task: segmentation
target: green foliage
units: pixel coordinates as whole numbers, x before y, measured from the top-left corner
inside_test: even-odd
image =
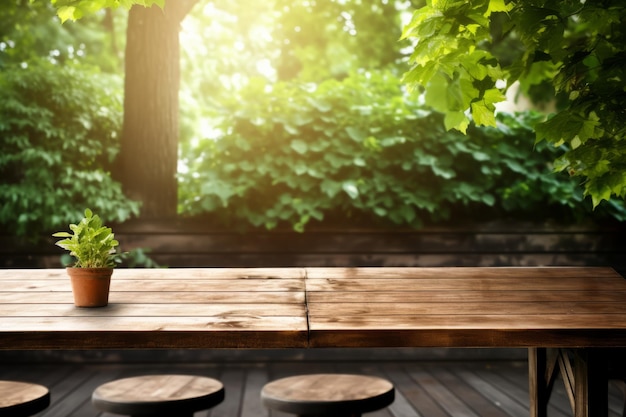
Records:
[[[164,266],[159,264],[149,256],[151,249],[138,247],[137,248],[133,248],[127,251],[117,251],[114,255],[114,261],[117,267],[124,268],[163,268]],[[60,263],[65,267],[73,266],[77,258],[67,253],[61,256]],[[117,249],[121,249],[120,245]]]
[[[85,210],[83,219],[77,224],[69,224],[70,232],[56,232],[51,236],[65,238],[55,243],[60,247],[67,250],[77,260],[73,266],[83,268],[113,268],[116,264],[116,247],[120,244],[115,238],[111,228],[104,226],[100,217],[87,208]]]
[[[379,69],[393,69],[399,73],[405,68],[399,61],[405,54],[402,49],[409,42],[397,42],[401,32],[401,16],[410,6],[409,2],[402,2],[347,0],[332,0],[317,2],[306,1],[270,0],[261,2],[246,0],[214,0],[199,2],[182,23],[181,40],[181,106],[183,137],[202,125],[211,125],[213,114],[207,114],[212,107],[220,107],[223,100],[233,95],[249,78],[264,77],[270,82],[293,80],[301,82],[320,82],[329,78],[341,79],[358,68],[366,68],[371,71]]]
[[[58,20],[54,18],[54,9],[48,2],[6,2],[2,3],[2,12],[0,16],[0,68],[11,62],[16,63],[28,60],[35,56],[48,56],[51,50],[58,50],[59,45],[67,38],[66,30],[59,25]]]
[[[419,226],[426,222],[490,218],[516,215],[532,218],[587,216],[589,211],[575,180],[565,175],[551,173],[550,161],[558,156],[554,149],[540,144],[535,150],[533,127],[540,116],[534,113],[498,116],[494,127],[468,128],[468,136],[444,129],[444,118],[402,93],[400,81],[391,74],[363,73],[340,81],[332,80],[315,85],[278,83],[271,87],[258,80],[233,98],[223,115],[222,136],[216,139],[195,140],[184,144],[182,154],[185,167],[180,178],[180,213],[188,215],[209,213],[223,224],[232,225],[248,224],[270,228],[288,224],[301,231],[310,221],[361,221],[369,225],[388,224]],[[626,218],[623,206],[605,208],[611,215]]]
[[[149,256],[150,248],[134,248],[126,252],[119,253],[119,257],[122,266],[130,268],[135,268],[139,267],[148,268],[161,268],[164,266],[160,265]]]
[[[470,109],[477,125],[495,126],[494,112],[496,103],[504,100],[504,96],[495,86],[496,81],[503,78],[504,74],[494,57],[489,52],[476,46],[490,40],[489,22],[488,17],[495,11],[507,11],[505,7],[498,7],[503,10],[490,10],[497,2],[486,1],[480,2],[434,2],[416,11],[411,22],[405,29],[402,37],[406,38],[410,36],[419,39],[410,58],[415,65],[405,77],[405,82],[426,87],[426,103],[438,111],[446,113],[446,127],[466,132],[469,122],[465,112]]]
[[[329,78],[343,78],[356,68],[366,68],[370,70],[395,66],[402,56],[401,46],[408,46],[407,42],[397,42],[401,34],[400,12],[408,6],[408,2],[366,1],[324,1],[318,2],[283,0],[275,0],[274,10],[278,11],[272,37],[280,42],[280,54],[275,61],[278,79],[284,81],[294,79],[306,81],[318,81]]]
[[[118,138],[121,125],[121,78],[102,74],[92,68],[74,65],[58,66],[42,61],[33,61],[26,67],[11,67],[0,74],[0,173],[0,223],[6,232],[34,236],[68,223],[82,213],[82,207],[91,206],[111,220],[121,222],[139,213],[139,205],[127,199],[122,193],[120,184],[111,179],[109,170],[119,147]]]
[[[594,1],[499,0],[431,1],[415,12],[412,20],[404,29],[403,37],[416,40],[410,62],[414,65],[405,75],[404,80],[410,87],[424,87],[427,104],[446,114],[446,127],[465,132],[469,124],[469,113],[477,125],[495,126],[494,104],[503,99],[500,80],[506,80],[509,86],[518,79],[523,91],[532,94],[533,86],[550,85],[562,107],[556,114],[537,126],[536,139],[558,146],[565,145],[566,152],[555,163],[555,169],[583,178],[584,192],[592,197],[594,206],[614,195],[626,199],[626,153],[624,143],[626,132],[624,105],[626,98],[626,4],[622,0]],[[517,48],[508,48],[506,56],[501,55],[503,48],[498,48],[498,41],[512,37]]]
[[[129,10],[135,4],[147,7],[154,5],[158,5],[162,10],[164,6],[165,0],[51,0],[51,2],[57,9],[57,13],[62,22],[69,20],[77,20],[106,8],[116,9],[121,6]],[[36,0],[29,0],[32,2]]]
[[[18,65],[39,58],[45,58],[51,62],[61,64],[71,61],[76,61],[97,65],[104,71],[116,71],[122,68],[122,62],[118,52],[123,45],[118,45],[117,39],[124,34],[115,32],[114,18],[123,23],[125,16],[109,11],[81,19],[79,23],[60,25],[54,7],[48,2],[12,1],[3,3],[0,18],[0,69],[12,65]]]
[[[162,268],[163,266],[154,261],[148,254],[151,250],[148,248],[133,248],[133,249],[115,254],[115,261],[119,267],[134,268]],[[64,267],[72,266],[75,262],[75,258],[69,254],[66,253],[61,256],[60,262]]]

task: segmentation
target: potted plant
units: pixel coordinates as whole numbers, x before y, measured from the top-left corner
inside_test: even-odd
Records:
[[[112,229],[104,226],[99,216],[94,214],[90,209],[86,209],[84,218],[77,224],[69,224],[70,232],[57,232],[51,236],[65,238],[55,244],[69,251],[75,259],[74,265],[66,269],[71,279],[75,305],[79,307],[102,307],[108,304],[110,281],[114,268],[118,260],[116,253],[116,247],[120,244],[114,237]]]

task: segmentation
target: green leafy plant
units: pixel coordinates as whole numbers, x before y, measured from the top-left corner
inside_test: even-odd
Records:
[[[52,236],[66,238],[55,243],[60,247],[69,251],[71,256],[75,257],[76,261],[73,267],[90,268],[114,268],[117,262],[116,247],[120,244],[115,238],[111,228],[104,226],[100,217],[87,208],[85,211],[85,217],[77,224],[70,224],[69,226],[72,233],[63,231],[54,233]]]
[[[626,24],[626,3],[620,0],[594,1],[491,0],[457,1],[440,1],[428,0],[424,6],[416,10],[410,23],[405,26],[403,37],[416,41],[410,61],[413,66],[403,77],[409,87],[425,90],[426,103],[444,114],[447,128],[466,132],[471,118],[476,125],[496,126],[495,103],[503,100],[502,90],[519,80],[521,91],[531,96],[533,87],[552,92],[559,103],[554,114],[535,127],[536,139],[558,147],[565,146],[565,152],[554,161],[554,169],[580,178],[586,195],[591,195],[594,207],[613,196],[626,200],[626,129],[624,123],[624,102],[626,98]],[[507,40],[515,42],[515,46],[507,48],[496,47]]]
[[[181,215],[202,215],[222,226],[241,227],[246,224],[270,229],[288,226],[302,232],[308,224],[422,227],[427,224],[457,221],[478,221],[509,218],[542,221],[553,219],[568,221],[607,215],[619,219],[626,218],[623,201],[605,202],[593,212],[590,199],[585,199],[576,178],[553,172],[552,161],[563,151],[544,142],[534,145],[534,128],[543,115],[533,112],[497,115],[495,126],[469,126],[466,135],[456,131],[446,131],[443,114],[431,110],[409,94],[403,94],[399,78],[389,73],[355,74],[340,81],[331,80],[318,84],[275,83],[270,90],[264,83],[252,83],[233,97],[232,106],[226,108],[221,129],[223,135],[213,138],[195,138],[183,144],[179,190]]]
[[[15,235],[31,237],[57,230],[82,215],[83,207],[90,207],[111,221],[120,223],[139,214],[139,203],[128,199],[124,194],[120,183],[111,177],[112,166],[119,149],[119,134],[122,122],[122,87],[120,77],[102,73],[92,66],[74,64],[54,65],[44,60],[32,60],[26,68],[11,66],[0,73],[0,221],[4,231]]]

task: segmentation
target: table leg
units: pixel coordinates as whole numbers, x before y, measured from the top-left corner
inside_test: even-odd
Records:
[[[600,349],[591,349],[573,349],[575,376],[575,417],[608,417],[608,362],[606,354]]]
[[[552,354],[545,348],[528,348],[529,379],[530,417],[547,417],[547,408],[553,384],[555,367],[555,360]]]
[[[547,408],[554,382],[559,371],[565,386],[571,405],[574,417],[608,417],[608,363],[607,356],[602,349],[561,349],[529,348],[528,362],[529,366],[530,417],[547,417]]]

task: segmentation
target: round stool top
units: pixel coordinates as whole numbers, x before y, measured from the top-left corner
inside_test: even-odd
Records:
[[[112,413],[127,415],[144,415],[193,412],[210,408],[222,402],[224,398],[224,387],[220,381],[206,377],[187,375],[146,375],[115,380],[104,384],[95,389],[92,395],[92,404],[98,409]]]
[[[344,374],[312,374],[289,377],[270,382],[263,387],[261,394],[262,403],[269,408],[289,413],[301,415],[348,414],[360,414],[384,408],[393,402],[395,393],[393,384],[385,379],[371,376]]]
[[[0,380],[0,415],[8,417],[25,417],[33,415],[43,410],[49,406],[50,402],[50,394],[48,389],[44,386],[30,383],[13,381],[6,381]]]

